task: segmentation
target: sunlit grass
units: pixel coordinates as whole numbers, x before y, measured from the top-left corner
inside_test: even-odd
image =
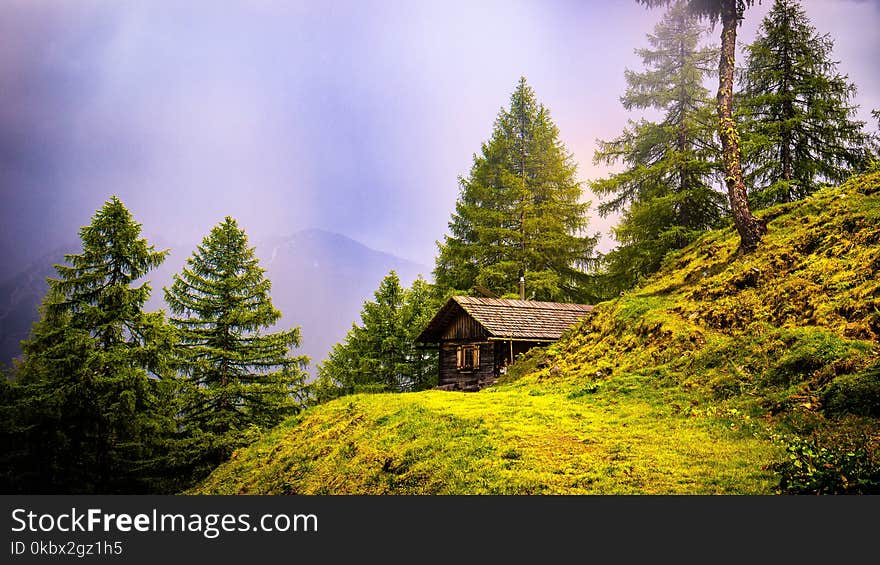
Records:
[[[768,441],[727,429],[705,416],[673,414],[663,397],[618,399],[613,391],[569,399],[562,393],[531,394],[528,388],[512,387],[472,394],[434,391],[408,394],[357,395],[317,407],[296,421],[277,429],[257,445],[240,452],[194,492],[202,493],[399,494],[614,494],[772,493],[773,478],[760,467],[775,456],[776,447]]]

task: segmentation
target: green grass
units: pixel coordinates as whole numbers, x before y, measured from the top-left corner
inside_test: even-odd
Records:
[[[532,352],[512,368],[506,382],[478,393],[427,392],[403,394],[359,394],[314,407],[267,434],[261,441],[237,453],[190,493],[311,494],[764,494],[779,492],[880,492],[880,350],[880,171],[822,191],[806,200],[762,211],[769,230],[759,250],[747,256],[736,256],[738,240],[732,228],[708,233],[690,247],[666,258],[663,269],[640,288],[597,306],[591,315],[552,346]]]
[[[193,492],[222,494],[496,494],[770,493],[774,484],[771,474],[760,469],[763,463],[777,456],[777,446],[742,431],[740,424],[726,426],[700,412],[675,413],[662,394],[621,396],[620,389],[610,385],[606,391],[570,400],[560,391],[533,395],[528,387],[509,387],[474,393],[427,392],[408,394],[357,395],[314,408],[302,418],[276,429],[260,442],[238,453]],[[621,387],[639,384],[619,382]]]

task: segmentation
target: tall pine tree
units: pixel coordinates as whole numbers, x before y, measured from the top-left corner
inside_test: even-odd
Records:
[[[704,231],[714,226],[725,213],[725,197],[712,187],[720,168],[720,151],[715,141],[715,125],[709,93],[702,85],[718,55],[717,49],[699,47],[704,30],[682,1],[672,6],[648,38],[650,48],[636,50],[646,68],[643,72],[626,71],[627,91],[620,100],[627,110],[657,110],[663,113],[661,121],[631,121],[621,136],[611,141],[601,141],[593,159],[597,163],[613,164],[621,161],[626,166],[623,171],[591,183],[592,192],[608,198],[598,208],[601,215],[623,211],[623,216],[613,231],[620,245],[604,258],[614,292],[631,287],[640,277],[656,271],[667,251],[684,247]]]
[[[171,321],[180,334],[179,364],[184,383],[181,395],[180,411],[183,436],[178,459],[187,464],[194,478],[200,477],[231,455],[232,451],[252,441],[258,432],[270,428],[298,410],[304,386],[306,357],[292,355],[291,349],[300,344],[300,328],[270,333],[264,332],[281,318],[281,312],[273,307],[270,297],[271,282],[265,276],[245,233],[230,216],[223,221],[215,226],[190,258],[182,272],[174,277],[172,285],[165,289],[165,297],[173,315]]]
[[[439,307],[434,289],[422,278],[418,276],[409,289],[403,287],[393,269],[381,282],[374,294],[374,300],[365,302],[361,312],[361,323],[352,325],[343,342],[336,344],[325,362],[318,366],[318,380],[313,389],[318,403],[340,395],[375,390],[401,392],[427,389],[435,385],[437,377],[437,352],[418,347],[414,340]]]
[[[111,197],[80,232],[83,253],[66,255],[67,264],[55,266],[59,277],[47,279],[50,288],[30,338],[23,343],[24,360],[17,372],[18,453],[16,459],[18,488],[30,492],[99,493],[132,493],[161,491],[161,470],[157,468],[167,446],[163,441],[172,433],[170,379],[164,379],[174,338],[161,313],[144,313],[143,308],[150,295],[149,283],[133,284],[162,262],[168,251],[157,251],[140,236],[140,226],[117,197]]]
[[[438,377],[438,367],[437,350],[430,348],[426,348],[414,341],[440,308],[441,304],[432,285],[420,276],[415,279],[410,287],[405,291],[401,317],[402,324],[405,329],[404,351],[406,362],[402,381],[404,390],[411,390],[415,391],[428,389],[436,385]]]
[[[838,183],[866,165],[870,157],[870,136],[863,130],[865,123],[854,119],[857,107],[851,103],[857,88],[839,73],[832,58],[833,42],[829,35],[819,35],[797,0],[776,0],[761,24],[756,40],[747,47],[747,60],[743,75],[741,101],[747,180],[752,187],[751,197],[756,207],[797,200],[812,193],[823,183]]]
[[[517,293],[520,277],[525,277],[530,296],[540,300],[562,300],[573,301],[585,299],[584,285],[587,279],[584,271],[591,259],[596,238],[585,236],[588,204],[581,202],[582,188],[576,177],[576,166],[561,141],[547,109],[537,101],[525,78],[521,78],[508,107],[499,112],[490,141],[483,144],[481,154],[476,156],[468,178],[460,178],[461,191],[449,227],[451,233],[440,246],[434,274],[441,293],[451,290],[470,293],[478,284],[499,295]]]
[[[363,306],[361,316],[365,333],[361,341],[368,348],[363,353],[362,366],[370,380],[381,383],[389,390],[397,390],[402,376],[405,372],[404,365],[405,359],[404,355],[406,334],[402,319],[405,290],[395,272],[391,271],[381,282],[374,294],[375,300],[366,302]]]
[[[721,143],[724,168],[724,179],[727,186],[728,199],[732,217],[740,238],[739,251],[748,252],[756,249],[766,231],[766,223],[752,215],[742,170],[742,159],[741,142],[733,112],[733,95],[737,28],[744,15],[746,8],[754,4],[757,0],[685,0],[687,8],[691,13],[699,17],[708,19],[712,25],[720,21],[722,25],[719,64],[719,86],[716,97],[717,123]],[[640,3],[650,7],[673,4],[679,0],[636,0]]]

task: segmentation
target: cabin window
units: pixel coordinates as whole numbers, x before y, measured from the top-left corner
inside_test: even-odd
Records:
[[[464,345],[457,348],[457,369],[460,371],[472,371],[479,367],[479,346],[473,345]]]

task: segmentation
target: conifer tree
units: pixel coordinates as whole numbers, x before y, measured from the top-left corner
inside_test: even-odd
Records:
[[[742,171],[742,163],[741,142],[733,112],[733,94],[737,28],[744,15],[745,9],[754,4],[756,0],[685,0],[688,10],[696,16],[708,19],[712,25],[720,21],[722,25],[719,64],[719,88],[716,96],[717,122],[721,143],[724,168],[724,179],[727,186],[728,199],[732,217],[740,238],[740,251],[747,252],[755,250],[766,231],[766,225],[764,221],[753,216],[750,208]],[[642,4],[651,7],[673,4],[678,0],[636,0]]]
[[[627,110],[648,109],[662,111],[662,121],[655,122],[644,119],[630,123],[621,136],[611,141],[601,141],[593,159],[597,163],[613,164],[621,161],[626,167],[623,171],[591,183],[592,192],[609,198],[598,207],[600,214],[624,212],[614,231],[619,246],[604,258],[615,292],[630,287],[642,276],[656,271],[667,251],[684,247],[704,231],[714,226],[725,213],[725,197],[712,188],[720,166],[720,151],[715,142],[715,124],[708,92],[703,86],[703,81],[718,56],[717,49],[699,47],[703,30],[697,18],[688,11],[682,2],[672,6],[648,38],[650,48],[636,50],[646,67],[643,72],[626,71],[627,90],[621,100]]]
[[[834,43],[829,35],[819,35],[797,0],[776,0],[764,19],[754,42],[748,46],[741,97],[742,125],[745,140],[747,180],[752,187],[752,199],[756,207],[797,200],[812,193],[823,183],[838,183],[867,164],[869,158],[870,136],[863,130],[865,123],[854,119],[857,107],[851,103],[857,87],[836,71],[836,64],[831,58]]]
[[[24,360],[17,373],[17,410],[21,424],[19,470],[20,487],[29,492],[102,493],[133,493],[161,491],[157,462],[162,460],[166,446],[163,441],[172,432],[169,380],[163,378],[174,338],[161,313],[142,312],[151,290],[149,284],[132,285],[163,261],[168,251],[157,251],[140,236],[140,228],[121,201],[114,196],[97,212],[88,226],[81,228],[82,253],[65,256],[69,264],[55,266],[59,278],[48,278],[49,290],[41,308],[41,318],[23,345]]]
[[[183,436],[178,457],[189,465],[194,479],[199,477],[230,456],[233,450],[252,441],[258,432],[272,427],[297,411],[302,399],[307,357],[292,355],[291,349],[300,345],[300,327],[268,334],[266,330],[281,318],[281,313],[273,307],[270,297],[271,282],[265,276],[245,233],[230,216],[214,227],[190,258],[182,272],[174,276],[172,285],[165,289],[165,298],[173,315],[170,322],[178,329],[180,340],[178,361],[183,380],[180,407]]]
[[[365,345],[369,348],[364,354],[365,367],[370,377],[384,384],[388,390],[396,390],[401,376],[404,372],[405,329],[402,322],[402,314],[404,298],[404,289],[396,273],[392,270],[381,282],[374,294],[375,300],[366,302],[363,306],[361,316],[366,335]]]
[[[398,275],[392,270],[381,282],[374,294],[374,300],[365,302],[361,311],[361,323],[352,325],[343,342],[336,344],[325,362],[318,366],[318,381],[312,389],[319,403],[337,396],[361,391],[380,390],[396,392],[427,389],[436,384],[437,375],[436,352],[418,347],[414,340],[436,311],[437,303],[434,290],[422,277],[418,277],[408,290],[402,287]]]
[[[415,340],[439,309],[441,304],[432,285],[419,275],[405,292],[401,318],[405,333],[404,349],[406,361],[402,382],[404,390],[424,390],[437,385],[438,371],[437,350],[420,346]]]
[[[558,130],[545,107],[538,102],[531,88],[522,77],[510,100],[510,106],[498,114],[490,140],[482,145],[481,154],[475,157],[469,176],[459,179],[461,190],[449,227],[451,233],[440,246],[434,274],[439,291],[470,292],[479,284],[499,295],[517,295],[520,277],[525,277],[530,296],[540,300],[584,300],[585,269],[591,260],[596,238],[585,236],[587,204],[580,201],[582,190],[576,175],[576,166],[559,138]]]

